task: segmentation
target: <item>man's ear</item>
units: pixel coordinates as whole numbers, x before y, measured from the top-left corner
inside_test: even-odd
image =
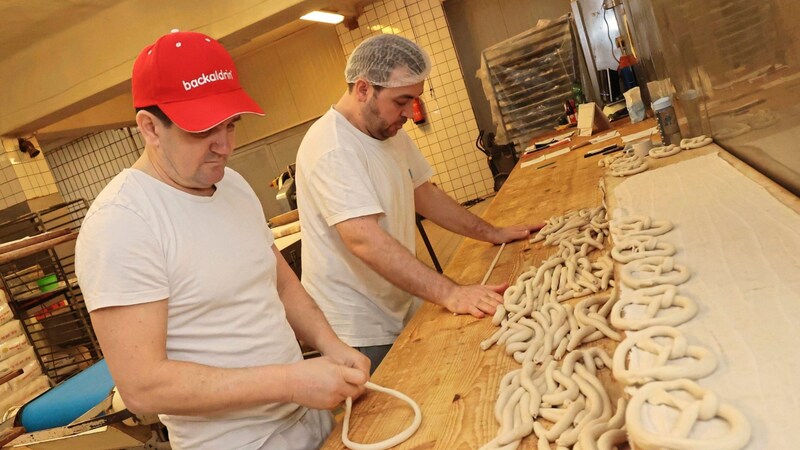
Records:
[[[369,100],[373,88],[370,83],[363,79],[360,78],[355,81],[353,89],[356,99],[360,102],[365,102]]]
[[[159,125],[158,119],[151,113],[145,110],[139,110],[136,115],[136,121],[138,128],[146,143],[152,146],[157,144],[159,138],[158,135],[157,125]]]

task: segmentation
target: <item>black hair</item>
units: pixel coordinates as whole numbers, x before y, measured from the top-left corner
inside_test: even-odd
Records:
[[[136,108],[137,113],[143,110],[148,112],[152,114],[158,118],[162,123],[166,127],[170,127],[173,123],[171,119],[161,110],[161,108],[155,105],[149,106]]]

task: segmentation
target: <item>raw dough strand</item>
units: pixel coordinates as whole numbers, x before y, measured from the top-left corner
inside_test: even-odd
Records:
[[[371,382],[366,382],[364,386],[368,389],[384,393],[395,397],[408,403],[412,408],[414,412],[414,418],[410,426],[396,435],[380,442],[369,444],[364,444],[352,442],[348,436],[350,419],[352,407],[352,398],[348,397],[345,402],[346,406],[345,416],[343,421],[342,440],[343,444],[349,449],[354,450],[384,450],[395,446],[405,441],[415,433],[421,424],[422,416],[419,406],[410,398],[401,392],[380,386]]]

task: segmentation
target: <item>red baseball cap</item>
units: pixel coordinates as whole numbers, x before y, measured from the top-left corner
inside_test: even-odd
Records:
[[[132,90],[134,107],[158,106],[179,128],[189,132],[203,132],[234,116],[246,113],[264,115],[263,111],[241,87],[233,59],[221,44],[206,35],[194,32],[180,32],[175,30],[157,39],[155,43],[143,49],[134,63],[132,77]]]

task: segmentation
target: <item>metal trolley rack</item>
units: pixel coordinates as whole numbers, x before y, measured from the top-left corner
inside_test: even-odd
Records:
[[[500,126],[497,135],[501,139],[501,132],[505,133],[505,141],[513,142],[521,148],[525,148],[530,138],[545,129],[551,129],[564,114],[564,101],[573,96],[572,83],[581,76],[578,61],[577,43],[573,36],[570,14],[552,23],[528,30],[482,51],[482,66],[486,71],[488,83],[491,87],[489,100],[494,118]]]
[[[15,317],[21,321],[24,331],[32,345],[46,375],[56,383],[102,359],[102,352],[92,329],[89,317],[74,271],[74,247],[80,225],[88,207],[87,201],[81,199],[56,205],[46,209],[30,213],[0,224],[0,241],[8,243],[0,245],[0,279]]]

